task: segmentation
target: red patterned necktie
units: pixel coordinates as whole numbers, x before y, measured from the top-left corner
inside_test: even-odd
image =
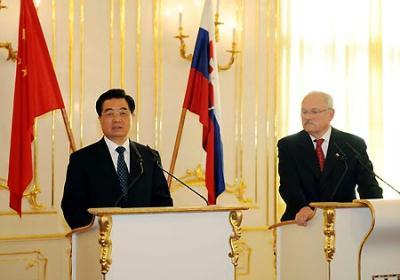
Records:
[[[318,161],[321,172],[322,172],[324,167],[325,157],[324,153],[322,149],[322,144],[324,141],[324,139],[318,139],[314,140],[316,143],[316,154]]]

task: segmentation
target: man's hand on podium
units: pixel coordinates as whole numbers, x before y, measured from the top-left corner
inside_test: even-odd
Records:
[[[314,216],[315,212],[311,207],[307,206],[306,206],[302,208],[301,208],[297,214],[296,213],[295,220],[296,224],[301,226],[305,226],[307,225],[307,221],[311,219]]]

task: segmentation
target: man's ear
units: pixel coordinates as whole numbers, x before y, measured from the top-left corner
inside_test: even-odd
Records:
[[[331,121],[334,117],[335,113],[335,109],[332,108],[331,111]]]

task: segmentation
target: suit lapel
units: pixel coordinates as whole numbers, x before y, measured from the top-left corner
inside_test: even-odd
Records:
[[[300,157],[303,161],[304,165],[311,169],[313,173],[317,178],[321,177],[321,171],[320,171],[316,156],[314,147],[310,137],[305,131],[301,131],[298,143],[298,153],[302,156]]]
[[[100,174],[104,174],[106,178],[112,178],[110,179],[113,183],[113,186],[119,186],[119,181],[118,176],[116,172],[114,164],[108,148],[104,138],[103,138],[98,142],[97,148],[98,152],[95,153],[97,158],[98,165]],[[116,195],[120,195],[121,190],[120,188],[112,187],[113,191]]]
[[[331,136],[329,142],[328,150],[325,162],[325,167],[323,171],[323,176],[325,177],[329,175],[331,173],[338,163],[339,157],[338,159],[339,152],[336,147],[334,143],[335,143],[341,140],[337,138],[337,130],[333,128],[332,129]]]
[[[340,141],[337,136],[337,131],[333,128],[332,127],[331,137],[330,137],[328,150],[325,162],[325,167],[323,171],[321,185],[323,189],[323,193],[322,198],[326,200],[330,197],[331,193],[333,191],[333,187],[334,185],[335,187],[337,179],[333,176],[329,176],[334,171],[337,166],[339,162],[339,157],[338,159],[339,152],[336,147],[334,143]]]
[[[324,167],[323,174],[324,177],[328,175],[333,169],[335,166],[337,162],[337,156],[336,158],[337,151],[336,147],[333,144],[333,140],[331,135],[331,139],[330,139]]]
[[[104,138],[103,139],[99,141],[98,150],[97,155],[99,162],[104,163],[104,164],[99,165],[106,174],[114,176],[117,180],[118,180],[114,164],[113,163],[112,158],[111,156]]]
[[[130,142],[130,170],[129,179],[129,183],[133,181],[140,173],[140,165],[135,151],[134,144],[131,140]]]

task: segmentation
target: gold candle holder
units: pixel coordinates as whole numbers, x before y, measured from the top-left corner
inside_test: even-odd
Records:
[[[174,38],[178,39],[180,42],[179,52],[181,57],[186,60],[191,61],[192,59],[192,54],[186,54],[186,45],[184,39],[189,38],[189,35],[185,35],[183,32],[183,27],[181,26],[179,26],[178,31],[178,35],[174,36]]]
[[[235,61],[235,55],[239,53],[238,49],[237,51],[236,48],[236,43],[234,40],[231,45],[231,49],[226,51],[227,52],[231,54],[230,57],[230,58],[227,64],[223,65],[218,64],[218,70],[220,71],[224,71],[229,70]]]
[[[188,61],[192,61],[193,54],[187,54],[185,39],[189,38],[189,35],[184,34],[182,25],[182,13],[180,12],[179,16],[179,20],[178,35],[174,36],[174,38],[178,39],[180,43],[179,47],[179,51],[180,57]],[[237,50],[237,44],[235,41],[235,35],[233,35],[232,38],[231,49],[226,51],[231,54],[230,55],[229,61],[225,64],[222,65],[218,64],[218,71],[224,71],[229,70],[235,62],[235,55],[241,52]],[[219,21],[219,13],[216,13],[214,17],[215,34],[215,38],[216,42],[219,42],[219,25],[225,24]],[[234,29],[233,34],[236,34]]]
[[[215,34],[215,39],[218,44],[219,40],[219,25],[225,24],[224,23],[219,21],[219,13],[216,13],[214,17]]]

